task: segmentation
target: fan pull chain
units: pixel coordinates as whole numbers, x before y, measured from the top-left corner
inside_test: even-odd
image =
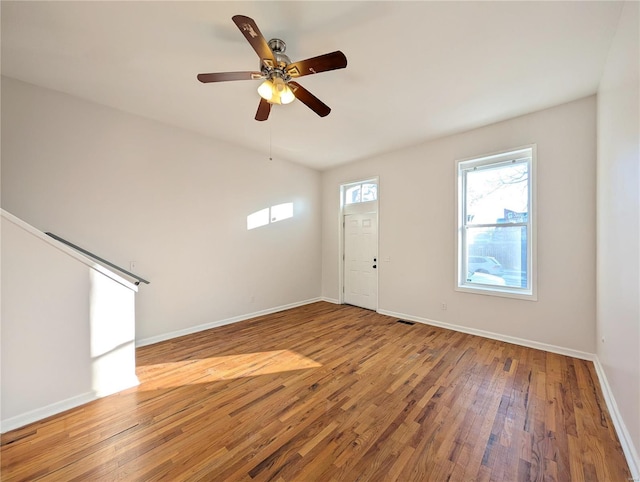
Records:
[[[272,161],[272,133],[271,124],[269,127],[269,161]]]

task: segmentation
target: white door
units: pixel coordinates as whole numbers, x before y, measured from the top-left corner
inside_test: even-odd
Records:
[[[345,303],[377,311],[377,270],[378,266],[377,241],[377,217],[375,213],[367,213],[365,214],[349,214],[344,216],[344,279],[343,283]]]

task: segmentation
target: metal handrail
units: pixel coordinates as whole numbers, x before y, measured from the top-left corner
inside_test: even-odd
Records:
[[[135,281],[135,285],[139,285],[140,281],[146,284],[150,284],[150,281],[147,280],[110,262],[80,247],[50,232],[46,232],[45,234],[62,243],[67,245],[76,250],[106,265],[119,271],[124,273],[129,276],[139,281]]]

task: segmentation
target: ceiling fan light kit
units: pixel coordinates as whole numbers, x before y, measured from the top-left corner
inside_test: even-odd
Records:
[[[322,118],[328,115],[331,109],[316,97],[292,79],[303,76],[344,68],[348,65],[346,57],[341,51],[337,51],[312,58],[292,63],[286,53],[286,43],[280,39],[271,39],[268,43],[261,33],[254,20],[246,16],[236,15],[232,19],[241,32],[260,58],[260,72],[231,72],[198,74],[197,78],[200,82],[205,83],[241,80],[264,80],[257,90],[261,98],[255,118],[259,121],[267,120],[272,104],[288,104],[298,99]]]
[[[282,78],[274,75],[273,80],[269,79],[265,80],[257,89],[260,96],[271,104],[289,104],[295,100],[295,96],[292,90]]]

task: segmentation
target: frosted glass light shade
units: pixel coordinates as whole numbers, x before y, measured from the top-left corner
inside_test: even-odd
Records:
[[[258,92],[261,97],[266,100],[271,101],[273,96],[274,90],[274,86],[272,80],[266,79],[258,88]]]
[[[295,96],[293,92],[288,85],[286,85],[284,90],[283,91],[280,95],[280,102],[283,104],[288,104],[292,102],[295,100]]]
[[[283,79],[277,77],[272,80],[270,79],[265,80],[258,88],[258,92],[261,97],[270,103],[275,104],[288,104],[295,100],[295,96],[289,86],[285,83]]]

